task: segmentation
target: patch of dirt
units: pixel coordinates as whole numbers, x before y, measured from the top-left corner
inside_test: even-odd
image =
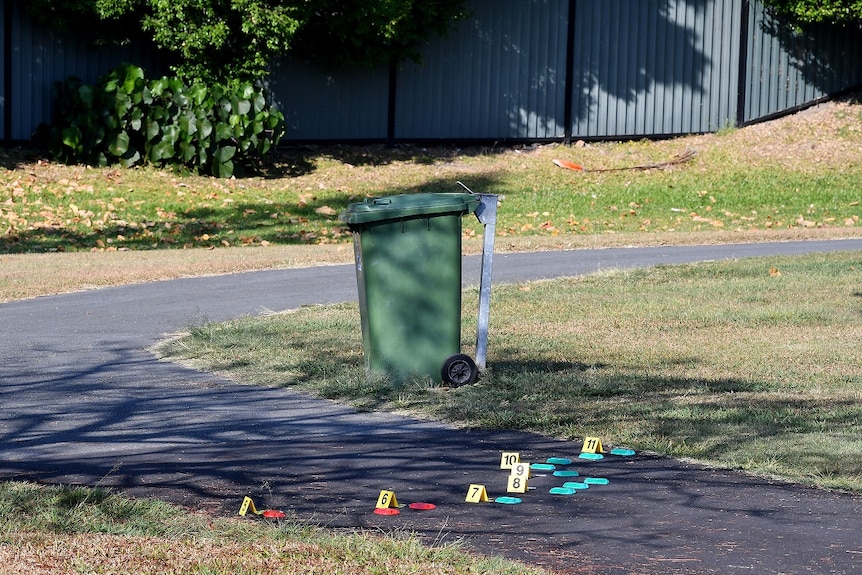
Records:
[[[862,164],[862,94],[856,94],[838,100],[828,101],[788,116],[734,130],[730,132],[690,137],[691,145],[696,148],[704,147],[743,149],[748,151],[740,158],[753,165],[762,165],[764,161],[774,166],[804,172],[823,173],[824,168],[844,169]]]

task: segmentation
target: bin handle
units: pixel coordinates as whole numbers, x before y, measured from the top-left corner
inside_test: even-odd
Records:
[[[391,203],[391,199],[389,198],[374,198],[371,202],[375,205],[390,205]]]
[[[472,195],[475,195],[475,192],[474,192],[462,182],[460,181],[456,181],[456,183],[463,187],[466,190]]]

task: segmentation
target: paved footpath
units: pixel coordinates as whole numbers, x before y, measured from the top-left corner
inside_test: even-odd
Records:
[[[133,496],[154,496],[218,514],[235,514],[245,494],[259,503],[326,527],[414,531],[429,543],[460,540],[479,551],[517,558],[562,573],[609,574],[862,574],[862,498],[773,482],[643,454],[592,461],[577,460],[580,445],[523,433],[460,431],[444,425],[383,413],[358,413],[341,405],[280,389],[250,387],[158,360],[146,349],[166,335],[200,322],[357,298],[353,266],[329,266],[166,281],[0,304],[0,478],[116,487]],[[586,274],[593,270],[765,255],[862,249],[862,240],[719,246],[588,250],[532,254],[498,254],[495,258],[495,283]],[[546,473],[535,475],[520,505],[464,503],[469,484],[485,484],[492,498],[505,493],[507,473],[499,469],[500,451],[520,451],[523,460],[538,462],[550,457],[573,457],[580,475],[608,478],[609,485],[596,485],[569,497],[548,494],[561,480]],[[383,517],[371,513],[381,488],[395,491],[399,503],[430,502],[438,506],[431,512],[403,510],[399,516]],[[466,259],[465,283],[477,283],[479,258]]]

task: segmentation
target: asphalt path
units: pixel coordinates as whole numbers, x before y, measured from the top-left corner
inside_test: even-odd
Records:
[[[303,520],[330,527],[414,531],[429,544],[459,540],[478,551],[520,559],[563,573],[674,573],[843,574],[862,573],[862,498],[757,479],[644,454],[590,461],[576,459],[581,445],[523,433],[463,431],[438,423],[383,413],[358,413],[344,406],[282,389],[248,386],[158,360],[147,349],[170,334],[196,324],[317,304],[355,300],[357,293],[353,265],[265,271],[165,281],[23,300],[0,305],[0,478],[55,483],[111,486],[133,496],[153,496],[220,515],[234,514],[247,494],[261,506],[277,508]],[[734,245],[610,249],[494,255],[494,284],[582,275],[593,271],[737,258],[862,249],[862,239]],[[501,451],[518,451],[524,461],[538,462],[550,457],[573,457],[572,470],[610,480],[568,497],[547,492],[562,482],[548,473],[537,473],[519,505],[463,502],[469,484],[484,484],[492,498],[506,493],[506,472],[499,469]],[[432,502],[437,509],[385,517],[371,513],[382,489],[394,491],[400,503]],[[480,258],[465,258],[465,284],[478,284]]]

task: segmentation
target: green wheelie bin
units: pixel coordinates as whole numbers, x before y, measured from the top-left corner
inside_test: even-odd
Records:
[[[371,198],[350,205],[340,216],[353,233],[365,369],[370,374],[385,374],[395,382],[414,376],[427,377],[439,382],[445,372],[476,371],[475,364],[460,352],[461,326],[462,216],[475,211],[481,200],[471,193],[421,193]],[[475,379],[476,373],[467,373],[463,377]]]

